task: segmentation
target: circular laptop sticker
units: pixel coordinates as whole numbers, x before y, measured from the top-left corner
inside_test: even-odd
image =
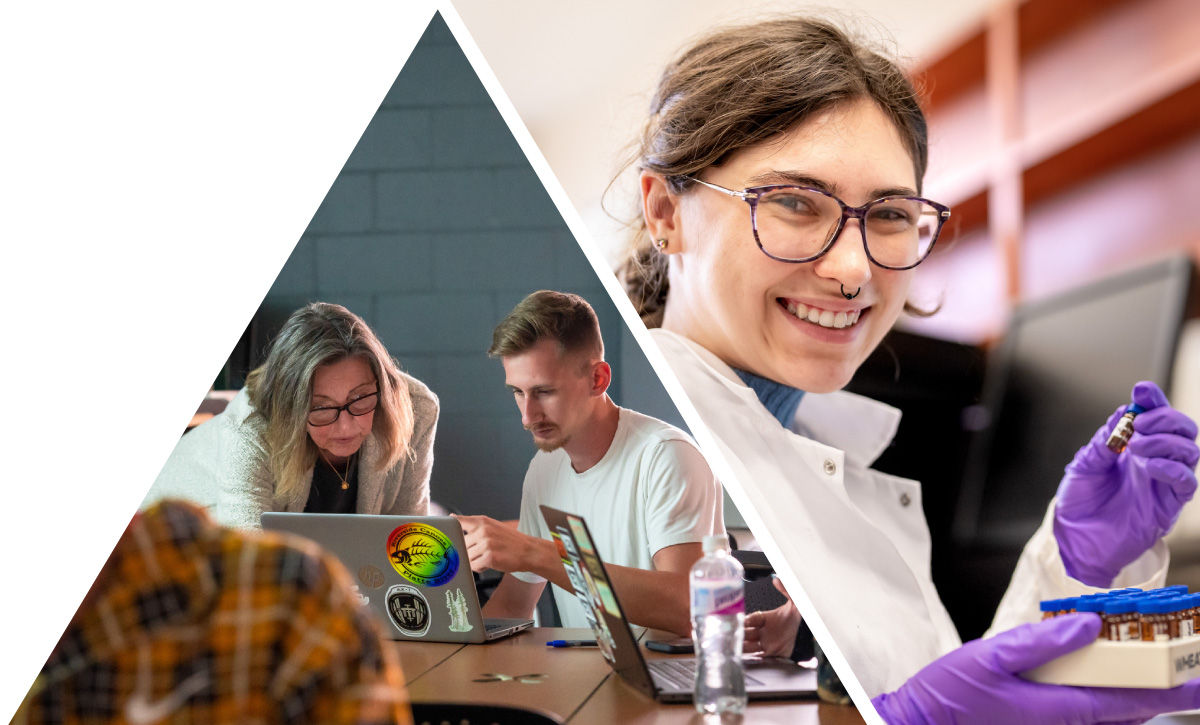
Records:
[[[427,601],[420,591],[413,587],[406,585],[394,585],[388,589],[385,602],[388,615],[395,627],[405,634],[411,636],[423,636],[428,632],[430,624],[430,609]]]
[[[441,586],[451,580],[458,571],[460,557],[448,537],[435,527],[417,522],[400,525],[388,536],[387,549],[390,562],[397,572],[406,579],[416,584],[429,587]]]

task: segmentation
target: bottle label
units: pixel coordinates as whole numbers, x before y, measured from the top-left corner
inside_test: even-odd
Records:
[[[1169,625],[1167,621],[1154,622],[1153,628],[1154,636],[1154,641],[1163,642],[1170,641]]]
[[[728,584],[712,586],[692,586],[692,616],[721,615],[733,615],[745,612],[744,597],[744,587],[740,580],[733,584]]]
[[[1136,620],[1131,622],[1123,623],[1120,627],[1120,634],[1119,641],[1135,641],[1140,640],[1140,625]]]

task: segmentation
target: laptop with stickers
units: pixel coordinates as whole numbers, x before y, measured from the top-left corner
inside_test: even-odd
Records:
[[[264,529],[295,534],[311,539],[336,556],[352,574],[360,600],[376,614],[386,634],[396,640],[478,643],[495,640],[534,626],[531,619],[483,619],[459,521],[451,517],[437,517],[265,512],[260,519]]]
[[[583,518],[541,505],[542,515],[547,523],[577,597],[580,601],[596,636],[599,648],[613,669],[627,682],[650,697],[663,702],[692,702],[695,659],[679,657],[645,661],[618,601],[617,593],[610,584],[600,554],[596,551]],[[816,697],[817,679],[815,669],[802,666],[783,658],[746,658],[745,663],[747,696],[754,700],[777,699],[807,699]]]

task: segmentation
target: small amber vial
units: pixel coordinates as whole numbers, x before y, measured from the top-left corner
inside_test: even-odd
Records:
[[[1102,621],[1102,625],[1098,633],[1097,639],[1109,639],[1110,635],[1110,627],[1105,615],[1107,601],[1105,597],[1092,595],[1086,595],[1076,599],[1074,609],[1078,612],[1091,612],[1101,616]]]
[[[1068,613],[1074,610],[1069,607],[1073,606],[1073,600],[1069,599],[1056,599],[1054,600],[1045,600],[1040,602],[1040,608],[1043,620],[1048,619]]]
[[[1197,614],[1197,595],[1191,594],[1185,594],[1183,597],[1186,607],[1183,611],[1180,624],[1181,638],[1189,638],[1194,636],[1197,632],[1195,625],[1195,621]]]
[[[1140,639],[1140,619],[1137,613],[1137,604],[1136,600],[1126,597],[1105,600],[1102,616],[1103,623],[1101,637],[1113,641],[1127,641]]]
[[[1134,431],[1133,424],[1135,417],[1145,411],[1139,404],[1131,404],[1119,421],[1106,443],[1107,447],[1115,453],[1120,453],[1124,451]]]
[[[1168,600],[1172,608],[1167,614],[1168,634],[1168,639],[1180,639],[1183,610],[1186,606],[1182,600],[1178,599]]]
[[[1192,629],[1193,635],[1200,634],[1200,593],[1190,595],[1193,607],[1193,625]]]
[[[1170,635],[1168,620],[1172,605],[1159,598],[1138,600],[1137,608],[1140,618],[1141,640],[1146,642],[1161,641],[1169,641]]]

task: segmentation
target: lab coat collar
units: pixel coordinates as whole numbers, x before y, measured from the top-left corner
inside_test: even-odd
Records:
[[[897,433],[902,411],[888,405],[847,391],[837,391],[829,394],[808,394],[802,399],[792,426],[793,431],[844,451],[848,464],[869,468],[891,443]]]
[[[801,400],[791,428],[792,432],[844,451],[846,464],[868,469],[890,444],[896,434],[901,416],[901,411],[889,405],[846,391],[838,391],[825,394],[806,393]],[[753,390],[746,386],[731,367],[705,348],[691,340],[670,331],[660,329],[652,331],[654,335],[670,336],[681,341],[727,385],[765,415],[775,420],[758,399]]]

